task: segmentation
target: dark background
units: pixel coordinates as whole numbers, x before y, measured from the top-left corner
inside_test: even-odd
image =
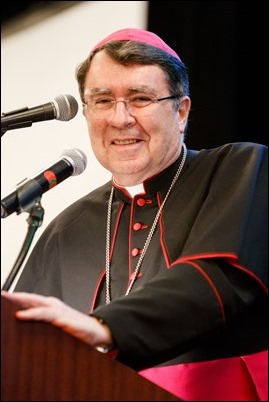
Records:
[[[215,146],[225,142],[250,141],[268,144],[268,15],[266,3],[256,1],[150,1],[149,11],[148,28],[161,36],[179,55],[188,67],[191,86],[192,108],[187,139],[187,145],[200,148]]]
[[[247,141],[257,142],[268,145],[268,28],[268,14],[266,2],[251,1],[170,1],[149,1],[148,29],[158,34],[177,52],[188,68],[191,85],[192,108],[190,118],[188,134],[186,140],[188,146],[195,148],[214,147],[226,142]],[[48,4],[57,2],[42,2],[20,1],[16,3],[4,1],[2,5],[2,20],[4,24],[15,16],[34,7],[48,7]],[[65,3],[78,3],[76,2],[61,2]]]

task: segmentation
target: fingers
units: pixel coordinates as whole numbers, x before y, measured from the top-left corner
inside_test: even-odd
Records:
[[[19,292],[9,293],[5,291],[1,291],[2,296],[16,303],[21,309],[15,313],[16,317],[23,320],[40,320],[48,322],[52,322],[57,316],[60,307],[61,309],[63,304],[60,300],[53,297],[49,297],[35,294],[33,293]]]
[[[15,312],[16,319],[25,320],[44,321],[62,329],[66,332],[87,343],[94,346],[105,345],[112,343],[112,337],[109,328],[96,320],[96,318],[91,317],[69,306],[59,299],[49,296],[44,296],[32,293],[18,292],[10,293],[2,290],[2,296],[14,302],[19,306],[19,310]]]
[[[32,308],[25,308],[27,309],[17,311],[15,314],[16,317],[22,320],[32,320],[39,321],[52,322],[54,318],[54,316],[53,311],[50,310],[46,307],[34,307]]]
[[[53,297],[49,297],[36,294],[33,293],[19,292],[10,293],[5,291],[1,291],[1,295],[6,298],[14,302],[22,307],[27,308],[37,306],[45,306],[56,305],[61,303],[61,301]]]

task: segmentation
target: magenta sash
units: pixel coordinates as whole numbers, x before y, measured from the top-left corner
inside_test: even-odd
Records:
[[[183,400],[192,401],[268,401],[268,351],[264,351],[259,353],[238,357],[228,358],[204,362],[189,363],[160,367],[151,368],[140,371],[139,374]]]

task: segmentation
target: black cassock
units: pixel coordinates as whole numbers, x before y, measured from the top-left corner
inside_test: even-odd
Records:
[[[268,240],[267,203],[267,146],[251,143],[235,143],[224,145],[214,149],[188,150],[185,165],[165,204],[154,233],[141,265],[140,272],[134,283],[129,295],[125,294],[154,219],[181,161],[182,156],[164,171],[144,182],[144,192],[131,198],[127,191],[113,184],[114,188],[110,234],[110,277],[111,303],[105,304],[105,278],[107,213],[112,181],[98,188],[70,206],[48,225],[31,254],[15,289],[56,296],[80,311],[93,314],[104,319],[110,326],[118,349],[117,360],[137,370],[141,370],[157,365],[176,366],[188,363],[211,361],[254,354],[267,349],[267,275],[268,269],[267,244]]]

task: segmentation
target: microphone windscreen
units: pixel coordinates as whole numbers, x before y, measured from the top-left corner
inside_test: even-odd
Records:
[[[56,110],[56,120],[64,121],[68,121],[74,118],[76,115],[78,111],[78,104],[76,100],[72,95],[68,94],[60,94],[54,98],[53,103]]]
[[[85,169],[87,165],[87,156],[82,150],[75,148],[72,149],[68,149],[64,150],[62,154],[62,158],[66,159],[72,164],[73,170],[72,176],[76,176],[81,174]]]

